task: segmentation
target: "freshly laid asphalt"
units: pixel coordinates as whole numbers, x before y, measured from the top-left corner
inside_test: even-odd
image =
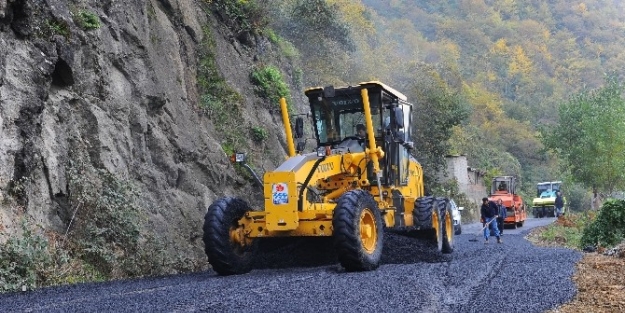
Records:
[[[413,238],[385,232],[385,243],[381,266],[376,271],[345,273],[337,263],[329,240],[295,240],[262,244],[256,267],[251,273],[237,276],[220,277],[211,271],[173,276],[46,288],[34,291],[0,295],[0,312],[543,312],[571,300],[577,291],[571,279],[575,263],[582,257],[579,252],[561,248],[537,248],[523,238],[533,223],[527,223],[525,227],[507,232],[503,237],[503,244],[492,242],[486,245],[480,235],[477,242],[471,241],[480,227],[476,224],[463,226],[463,234],[455,237],[455,251],[449,255],[434,254],[426,244]],[[550,220],[544,219],[538,224],[546,224]]]

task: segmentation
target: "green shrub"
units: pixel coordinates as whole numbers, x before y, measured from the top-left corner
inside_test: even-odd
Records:
[[[75,22],[82,28],[86,30],[88,30],[97,29],[101,27],[100,19],[99,18],[95,13],[88,11],[84,10],[80,10],[77,14],[74,15]]]
[[[243,150],[245,147],[245,133],[240,129],[243,122],[240,111],[240,105],[243,100],[242,96],[232,88],[222,76],[217,67],[216,57],[215,53],[216,45],[209,26],[205,26],[203,30],[204,32],[204,38],[199,50],[199,64],[197,74],[198,87],[201,94],[199,106],[205,114],[207,114],[212,121],[215,128],[220,135],[223,143],[224,150],[228,155],[230,150],[239,149]]]
[[[103,169],[97,169],[90,165],[88,161],[73,162],[68,172],[70,196],[70,201],[75,211],[75,218],[69,235],[78,246],[76,250],[78,256],[106,276],[113,275],[113,271],[122,271],[121,276],[140,274],[140,264],[136,264],[134,256],[138,248],[140,237],[140,226],[142,219],[141,211],[138,202],[138,192],[129,181],[120,179],[111,173]]]
[[[303,85],[303,72],[301,68],[295,68],[294,71],[294,82],[295,86],[299,87],[300,89]]]
[[[5,243],[0,245],[0,292],[24,290],[28,290],[43,286],[48,281],[54,278],[52,273],[58,268],[67,262],[68,256],[65,252],[49,246],[48,242],[42,233],[37,233],[33,226],[29,224],[26,218],[22,218],[21,223],[22,235],[15,234],[9,237]]]
[[[225,18],[225,22],[232,28],[238,32],[247,32],[256,31],[264,28],[268,23],[268,4],[261,0],[209,0],[213,7]]]
[[[603,204],[599,211],[595,220],[584,228],[580,243],[580,247],[593,246],[611,247],[622,241],[625,237],[625,200],[610,199]]]
[[[214,109],[221,107],[230,106],[226,111],[238,110],[238,105],[242,100],[242,96],[232,88],[228,84],[218,70],[215,52],[216,45],[209,26],[203,27],[204,38],[200,46],[199,53],[199,61],[197,75],[198,86],[202,95],[202,100],[199,105],[204,108],[208,107]],[[232,115],[237,115],[238,111],[234,111]]]
[[[251,129],[252,139],[257,142],[261,142],[266,140],[268,137],[268,132],[263,127],[257,126],[259,127],[252,127]]]
[[[61,35],[67,38],[70,36],[70,29],[68,24],[64,21],[47,20],[46,25],[48,29],[47,35],[49,36],[54,35]]]
[[[271,29],[268,28],[263,31],[264,35],[268,38],[269,41],[275,44],[278,44],[280,40],[280,37]]]
[[[267,28],[262,32],[267,38],[270,42],[276,45],[280,48],[281,53],[286,57],[291,59],[295,57],[299,56],[299,52],[295,46],[289,41],[276,34],[272,29]]]
[[[266,98],[277,105],[279,105],[279,99],[283,97],[287,99],[288,104],[290,101],[290,92],[288,86],[284,81],[280,72],[276,67],[270,66],[264,66],[253,70],[250,76],[251,82],[259,87],[256,91],[259,96]]]

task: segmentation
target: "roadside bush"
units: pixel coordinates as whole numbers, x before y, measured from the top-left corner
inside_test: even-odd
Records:
[[[594,246],[611,247],[621,242],[625,237],[625,200],[610,199],[603,204],[599,211],[595,220],[584,228],[581,240],[580,241],[580,247],[583,248],[587,246]]]
[[[579,213],[571,212],[561,217],[553,223],[541,229],[543,230],[539,232],[538,231],[536,239],[543,243],[550,245],[554,244],[564,246],[573,249],[580,247],[581,238],[583,233],[584,227],[593,222],[595,218],[595,214],[592,212],[587,212]]]
[[[0,292],[24,290],[29,290],[46,285],[48,281],[54,280],[54,271],[60,267],[68,261],[68,255],[63,251],[50,246],[45,236],[29,223],[26,218],[22,218],[21,223],[22,234],[12,234],[4,244],[0,244]]]
[[[129,181],[120,179],[104,169],[96,169],[86,161],[73,162],[69,170],[69,180],[70,202],[74,210],[73,217],[70,223],[71,230],[69,235],[77,246],[74,250],[77,256],[93,266],[98,271],[107,276],[120,276],[120,273],[114,275],[114,269],[123,272],[121,276],[139,274],[140,270],[135,258],[129,256],[136,253],[140,237],[140,223],[142,218],[140,208],[138,204],[138,192]]]

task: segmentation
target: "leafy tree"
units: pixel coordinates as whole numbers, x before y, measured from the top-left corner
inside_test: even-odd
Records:
[[[611,195],[614,190],[625,188],[625,152],[625,110],[624,85],[616,76],[612,75],[607,77],[603,87],[593,91],[583,91],[559,106],[559,121],[557,125],[542,130],[543,141],[546,147],[554,151],[564,162],[565,168],[571,172],[573,180],[592,187],[594,192],[607,192]]]
[[[416,147],[414,153],[423,166],[426,185],[430,189],[436,182],[436,174],[443,169],[446,164],[445,156],[449,154],[450,148],[449,140],[452,134],[454,126],[458,125],[467,119],[469,115],[469,109],[462,96],[460,86],[454,86],[453,81],[456,73],[451,72],[446,79],[440,75],[446,73],[445,69],[437,68],[425,65],[421,65],[413,71],[416,75],[411,87],[410,93],[415,105],[413,119],[413,128],[412,132]]]

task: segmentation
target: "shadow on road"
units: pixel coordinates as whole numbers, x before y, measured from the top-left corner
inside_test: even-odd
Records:
[[[333,247],[333,237],[313,238],[308,237],[304,238],[268,238],[260,241],[258,253],[255,258],[254,269],[281,269],[299,267],[317,267],[333,265],[338,265],[338,259]],[[413,234],[408,233],[404,234],[385,232],[384,237],[384,246],[380,264],[408,264],[424,262],[431,263],[447,262],[451,260],[451,255],[439,253],[433,250],[432,245],[427,243]]]

